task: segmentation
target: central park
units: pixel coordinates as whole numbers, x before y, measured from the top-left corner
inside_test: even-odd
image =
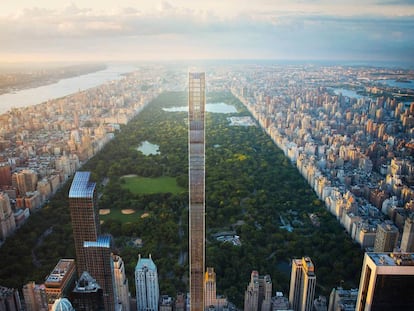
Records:
[[[274,290],[288,295],[291,259],[309,256],[315,265],[317,281],[316,294],[328,295],[333,287],[358,288],[363,252],[349,237],[288,159],[259,126],[231,124],[228,117],[250,117],[249,113],[230,92],[207,93],[207,103],[224,103],[235,107],[236,113],[206,113],[206,267],[214,267],[217,277],[217,292],[224,295],[238,307],[242,307],[244,294],[252,269],[271,276]],[[187,94],[183,92],[165,92],[153,101],[115,135],[114,139],[84,165],[81,170],[90,171],[98,189],[101,231],[114,235],[115,251],[123,258],[131,292],[134,297],[134,271],[139,253],[146,258],[150,253],[158,269],[160,293],[172,296],[188,290],[188,157],[187,111],[173,108],[187,106]],[[32,215],[27,223],[1,247],[0,284],[20,289],[29,281],[41,283],[60,258],[75,258],[68,203],[69,180],[44,208]],[[240,242],[236,245],[216,238],[222,233],[238,235]],[[145,141],[157,146],[157,153],[144,153],[138,148]],[[320,222],[313,221],[316,214]]]

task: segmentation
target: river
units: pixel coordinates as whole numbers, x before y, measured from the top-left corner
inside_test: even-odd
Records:
[[[63,79],[55,83],[33,88],[20,90],[12,93],[8,93],[0,95],[0,115],[14,108],[19,108],[39,104],[48,100],[66,96],[80,91],[95,87],[109,81],[121,79],[123,73],[134,71],[135,67],[131,65],[115,65],[109,64],[106,69],[99,71],[79,76]]]

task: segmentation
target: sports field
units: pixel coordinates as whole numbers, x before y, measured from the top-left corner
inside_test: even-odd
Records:
[[[166,193],[171,193],[176,194],[185,191],[185,189],[177,185],[175,178],[166,176],[154,178],[135,176],[137,175],[129,175],[122,177],[124,181],[121,186],[136,194],[143,194]]]

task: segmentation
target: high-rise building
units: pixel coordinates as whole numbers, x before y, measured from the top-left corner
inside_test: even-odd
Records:
[[[189,122],[189,250],[190,254],[189,258],[190,264],[190,309],[193,311],[200,311],[204,310],[204,280],[205,258],[205,129],[205,121],[204,117],[205,111],[205,73],[195,73],[189,72],[189,92],[188,96],[189,108],[188,118]]]
[[[272,284],[271,280],[270,275],[260,276],[258,271],[254,270],[251,274],[251,279],[249,284],[245,292],[244,311],[270,311],[272,303]]]
[[[362,270],[356,307],[355,311],[384,310],[414,310],[414,296],[412,292],[414,281],[414,253],[375,253],[365,252]]]
[[[292,265],[289,296],[289,301],[292,307],[296,311],[311,311],[313,306],[315,290],[316,282],[316,277],[314,269],[314,265],[309,257],[304,257],[301,259],[292,259]]]
[[[45,285],[45,290],[49,306],[52,306],[56,299],[64,297],[67,295],[73,286],[75,281],[75,259],[61,259],[54,268],[51,272],[46,278],[44,285]]]
[[[413,216],[409,217],[405,220],[405,222],[401,241],[401,251],[404,252],[414,252],[414,217]]]
[[[6,162],[2,162],[1,164],[0,162],[0,185],[5,185],[10,186],[12,185],[11,170],[10,164]]]
[[[46,291],[44,284],[36,284],[32,281],[24,285],[22,290],[26,308],[25,307],[26,311],[48,311],[48,307]]]
[[[210,306],[215,306],[216,304],[216,273],[214,272],[214,268],[210,267],[207,267],[207,271],[205,272],[204,287],[204,294],[205,308],[207,308]]]
[[[25,169],[21,171],[14,174],[17,185],[15,185],[16,187],[19,191],[20,196],[25,196],[27,191],[28,192],[32,192],[36,190],[38,179],[37,173],[34,171],[29,169]]]
[[[157,268],[150,255],[149,258],[141,258],[140,254],[135,270],[136,295],[137,307],[137,311],[157,311],[159,303],[159,289]]]
[[[8,288],[1,286],[0,287],[0,310],[11,311],[18,311],[22,310],[22,307],[20,299],[18,290],[16,289]]]
[[[77,269],[79,278],[86,270],[96,281],[102,290],[105,311],[114,311],[118,305],[116,299],[112,254],[112,242],[110,236],[99,236],[100,228],[95,183],[89,181],[90,177],[90,172],[77,172],[74,177],[69,193],[69,204],[71,216],[77,264]]]
[[[128,286],[128,281],[125,274],[125,268],[124,263],[121,257],[117,255],[112,256],[113,261],[114,273],[114,277],[116,290],[118,302],[122,304],[122,311],[130,311],[130,298]]]
[[[0,241],[5,239],[12,234],[13,234],[16,229],[16,225],[14,216],[13,212],[11,208],[9,197],[7,194],[8,193],[0,192]]]
[[[90,172],[76,172],[69,193],[69,204],[73,231],[73,235],[76,255],[76,261],[78,277],[85,271],[87,271],[86,260],[86,256],[84,247],[84,241],[97,241],[99,233],[99,219],[97,203],[97,196],[95,187],[95,183],[89,181],[90,177]],[[97,278],[93,274],[92,277]]]
[[[397,227],[391,222],[385,222],[378,224],[377,229],[374,247],[374,252],[392,252],[396,246],[398,239],[399,232]]]
[[[117,301],[116,300],[116,292],[114,278],[114,271],[112,257],[112,249],[111,236],[99,236],[96,241],[85,241],[84,245],[86,257],[86,269],[90,274],[95,279],[102,289],[103,295],[104,307],[105,311],[112,311],[116,310]]]
[[[85,270],[77,282],[75,287],[72,292],[71,299],[74,307],[76,311],[99,311],[103,310],[104,303],[103,302],[103,293],[101,288],[94,278]]]

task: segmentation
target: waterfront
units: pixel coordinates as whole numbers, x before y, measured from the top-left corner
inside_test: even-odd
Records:
[[[103,70],[71,78],[63,79],[55,83],[34,88],[20,90],[13,93],[8,93],[0,95],[0,115],[14,108],[20,108],[35,105],[53,99],[66,96],[80,91],[95,87],[102,84],[113,80],[117,80],[123,78],[123,74],[135,70],[134,66],[128,65],[110,65],[104,70]]]

